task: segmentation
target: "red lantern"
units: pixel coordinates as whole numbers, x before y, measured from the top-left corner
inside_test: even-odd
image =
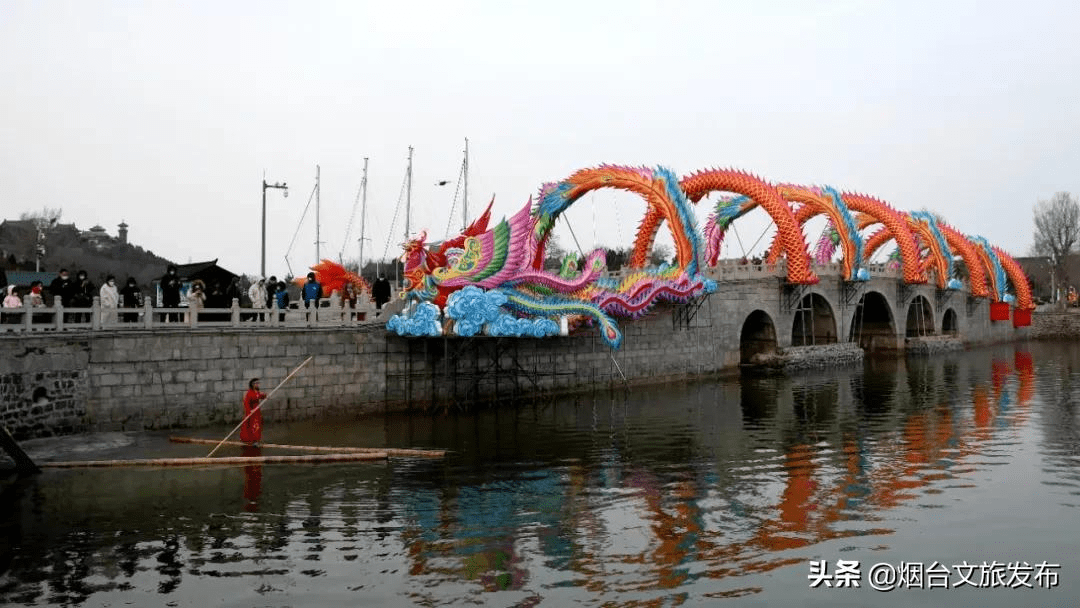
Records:
[[[990,319],[993,321],[1007,321],[1010,317],[1010,305],[1006,302],[992,302],[990,305]]]
[[[1013,327],[1025,327],[1031,325],[1031,310],[1017,308],[1013,310]]]

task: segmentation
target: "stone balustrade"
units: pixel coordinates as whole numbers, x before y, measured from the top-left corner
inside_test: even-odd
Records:
[[[250,328],[347,327],[384,322],[383,316],[373,303],[365,302],[355,307],[342,307],[336,300],[322,299],[317,307],[308,308],[270,309],[243,308],[235,298],[230,308],[201,308],[196,311],[187,307],[174,308],[154,307],[149,298],[142,308],[113,308],[101,306],[99,298],[95,297],[90,307],[63,307],[58,301],[54,307],[31,307],[28,303],[20,308],[0,308],[0,333],[9,332],[24,333],[66,331],[116,331],[205,328]]]

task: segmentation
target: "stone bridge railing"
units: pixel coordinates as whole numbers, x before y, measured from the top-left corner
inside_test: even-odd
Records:
[[[92,306],[83,308],[63,307],[58,303],[53,307],[0,308],[0,333],[26,333],[52,331],[97,331],[211,328],[253,328],[346,327],[382,323],[400,307],[398,302],[392,302],[379,311],[373,303],[367,302],[355,307],[344,307],[331,300],[323,299],[318,307],[307,308],[271,309],[242,308],[235,298],[230,308],[174,308],[154,307],[149,298],[142,308],[109,308],[101,306],[99,298],[94,298]]]
[[[402,300],[393,300],[380,311],[369,300],[354,307],[342,307],[337,300],[323,299],[318,308],[258,309],[241,307],[236,299],[230,308],[192,310],[186,307],[176,308],[153,307],[149,297],[145,306],[138,308],[104,308],[97,297],[87,308],[42,307],[0,308],[0,334],[51,331],[99,331],[201,328],[253,328],[348,327],[382,323],[405,306]],[[772,264],[735,260],[722,260],[715,266],[705,268],[704,275],[719,282],[747,281],[768,278],[782,279],[788,275],[784,260]],[[872,277],[902,279],[901,270],[880,263],[867,267]],[[841,277],[842,265],[838,263],[812,265],[819,277]],[[629,274],[629,269],[605,273],[610,277],[620,279]]]

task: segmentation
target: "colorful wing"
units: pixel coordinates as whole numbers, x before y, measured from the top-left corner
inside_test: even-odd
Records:
[[[530,209],[531,204],[527,204],[509,220],[505,219],[493,228],[479,235],[465,238],[462,249],[447,253],[448,266],[434,269],[432,274],[440,288],[457,288],[469,285],[475,285],[487,289],[495,288],[514,277],[526,266],[528,255],[527,242],[531,232]]]

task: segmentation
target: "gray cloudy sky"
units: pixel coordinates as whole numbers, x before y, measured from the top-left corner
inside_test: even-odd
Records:
[[[466,137],[471,141],[470,208],[496,195],[495,217],[512,214],[544,183],[600,163],[666,165],[681,174],[712,166],[743,168],[774,182],[817,183],[866,192],[905,210],[930,208],[969,234],[980,234],[1018,255],[1031,244],[1032,204],[1062,189],[1080,193],[1080,41],[1080,4],[1073,2],[631,2],[290,2],[0,1],[0,70],[6,85],[0,100],[0,181],[5,218],[46,206],[63,208],[63,219],[85,228],[128,221],[132,241],[180,263],[215,258],[233,272],[258,273],[261,177],[290,183],[290,197],[268,191],[268,273],[286,273],[285,252],[300,226],[289,260],[296,273],[315,261],[313,209],[302,226],[299,220],[314,184],[315,164],[322,166],[322,256],[357,257],[358,217],[345,241],[365,157],[370,157],[367,258],[383,254],[405,172],[408,145],[415,150],[412,228],[443,238]],[[628,246],[645,204],[604,191],[575,204],[569,218],[582,245]],[[760,210],[736,225],[747,248],[769,224]],[[405,229],[400,216],[389,241],[394,256]]]

